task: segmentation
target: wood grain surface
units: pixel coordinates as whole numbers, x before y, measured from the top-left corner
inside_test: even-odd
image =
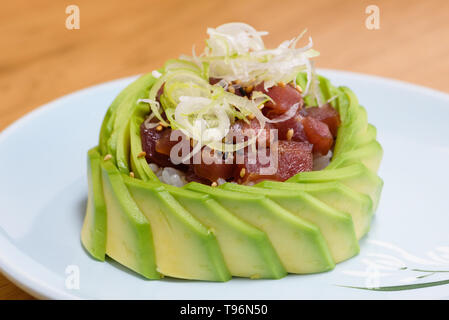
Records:
[[[270,32],[266,39],[267,46],[274,46],[307,28],[321,56],[317,61],[317,67],[355,71],[399,79],[449,92],[449,0],[371,0],[256,1],[246,0],[207,1],[203,0],[146,1],[82,0],[73,1],[33,0],[2,1],[0,16],[0,92],[1,96],[0,113],[0,130],[30,111],[46,102],[79,89],[113,79],[150,71],[160,66],[167,59],[190,53],[193,44],[202,49],[207,27],[233,21],[243,21]],[[0,299],[27,299],[31,297],[0,275]],[[380,8],[380,30],[368,30],[365,25],[365,8],[372,3]],[[72,4],[78,5],[80,10],[80,30],[69,30],[65,28],[66,7]]]

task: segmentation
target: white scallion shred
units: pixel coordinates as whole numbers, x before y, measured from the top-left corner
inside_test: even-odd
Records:
[[[152,71],[153,78],[154,77],[157,79],[161,77],[162,75],[159,71],[156,70]]]
[[[209,62],[209,77],[224,79],[228,82],[238,80],[245,84],[264,82],[266,89],[281,81],[287,83],[294,80],[299,72],[306,71],[311,82],[312,66],[309,59],[319,55],[319,53],[312,49],[313,43],[311,37],[305,46],[301,48],[296,48],[297,43],[304,36],[305,31],[293,39],[282,42],[276,49],[266,49],[262,37],[268,32],[258,31],[245,23],[228,23],[215,28],[208,28],[207,32],[209,36],[205,50],[202,55],[190,59],[200,66],[205,62]],[[309,82],[307,88],[311,86]]]

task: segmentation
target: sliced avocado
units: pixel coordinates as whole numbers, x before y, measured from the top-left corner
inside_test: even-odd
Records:
[[[108,151],[108,140],[114,129],[115,120],[116,114],[117,109],[121,103],[127,96],[133,92],[138,88],[140,88],[148,83],[151,85],[155,80],[150,73],[139,78],[130,84],[118,94],[118,95],[111,104],[107,111],[105,116],[100,130],[99,141],[99,148],[100,154],[105,155]]]
[[[191,190],[204,193],[209,194],[223,206],[238,217],[265,232],[276,250],[280,258],[283,265],[288,272],[301,274],[308,273],[322,272],[332,269],[335,265],[326,242],[318,228],[314,225],[294,215],[263,195],[254,195],[239,193],[212,187],[197,183],[189,183],[185,187]]]
[[[326,240],[334,261],[337,263],[350,258],[359,253],[359,247],[355,232],[354,225],[351,216],[347,213],[339,211],[319,200],[311,195],[297,189],[285,190],[287,189],[278,190],[257,188],[253,186],[246,186],[230,183],[225,183],[219,188],[241,193],[258,194],[262,194],[274,201],[287,210],[297,216],[307,221],[316,225],[320,230]]]
[[[376,174],[382,155],[382,149],[376,140],[376,128],[367,122],[366,110],[360,106],[354,93],[346,87],[335,88],[326,78],[318,76],[320,101],[329,103],[339,111],[342,123],[339,129],[332,161],[325,170],[299,173],[284,183],[266,181],[252,187],[230,184],[215,188],[192,182],[183,189],[162,184],[151,170],[142,154],[140,126],[148,112],[148,105],[136,100],[149,97],[149,92],[156,93],[159,88],[154,82],[163,82],[165,78],[155,79],[150,73],[135,81],[120,93],[107,111],[101,128],[99,148],[89,151],[89,192],[88,205],[81,238],[84,246],[96,259],[104,260],[105,253],[122,264],[148,278],[157,279],[163,274],[174,277],[218,281],[227,281],[232,275],[255,278],[279,278],[288,273],[314,273],[332,269],[335,264],[358,253],[358,241],[368,230],[372,215],[378,204],[383,182]],[[180,60],[174,60],[166,64],[165,68],[192,70],[202,78],[208,69],[203,68],[204,74],[195,66]],[[317,105],[315,95],[308,95],[305,100],[307,106]],[[303,74],[296,77],[303,90],[308,78]],[[111,154],[112,159],[105,161],[101,159],[106,154]],[[135,179],[128,176],[130,171],[134,173]]]
[[[326,182],[339,182],[363,194],[369,195],[373,203],[373,211],[376,211],[383,185],[383,180],[370,170],[363,164],[359,162],[346,167],[320,171],[302,172],[288,179],[287,182],[317,183]]]
[[[120,171],[127,174],[129,173],[129,160],[130,144],[129,129],[131,117],[130,116],[138,105],[137,100],[148,97],[148,93],[155,80],[151,73],[143,76],[137,80],[135,82],[128,94],[124,97],[116,108],[112,132],[107,140],[107,153],[111,154],[115,163]]]
[[[376,140],[377,134],[377,129],[372,124],[368,124],[367,128],[365,133],[357,135],[351,140],[346,142],[346,143],[343,149],[340,149],[340,154],[344,152],[352,151],[356,149],[364,146],[370,143],[375,140]]]
[[[131,117],[129,129],[130,143],[130,156],[129,154],[131,169],[134,173],[136,178],[142,179],[143,181],[158,180],[156,176],[149,166],[145,158],[145,157],[138,156],[143,152],[140,131],[140,125],[143,123],[145,114],[148,112],[148,107],[141,104],[139,104],[136,108],[133,116]]]
[[[226,281],[230,279],[231,275],[227,268],[216,238],[212,231],[203,225],[178,203],[174,197],[160,184],[149,183],[127,177],[123,177],[132,196],[140,209],[151,223],[153,229],[157,266],[159,272],[165,275],[178,278],[215,281]]]
[[[100,164],[101,160],[97,147],[96,147],[88,151],[88,167],[88,197],[86,213],[81,233],[81,240],[85,249],[95,258],[101,261],[105,260],[106,244],[107,224],[106,207],[103,192],[102,180]]]
[[[99,136],[99,150],[101,154],[107,154],[107,141],[109,137],[113,130],[113,125],[115,120],[116,110],[122,101],[132,89],[136,82],[133,82],[120,92],[118,96],[112,102],[107,111],[102,123]]]
[[[334,158],[326,169],[330,169],[339,168],[353,164],[358,162],[362,162],[367,168],[374,172],[378,171],[383,154],[383,150],[380,144],[375,140],[373,140],[366,145],[348,152],[341,152],[338,156]]]
[[[339,182],[307,183],[294,183],[270,181],[266,180],[256,185],[255,187],[283,190],[297,190],[304,191],[322,201],[328,205],[335,208],[340,211],[349,213],[351,215],[354,226],[357,239],[359,239],[365,235],[369,230],[371,220],[373,213],[373,204],[371,198],[367,195],[358,192]]]
[[[215,234],[228,267],[232,275],[241,277],[260,278],[281,278],[287,274],[281,263],[277,254],[265,233],[238,218],[219,204],[208,195],[195,192],[189,190],[155,182],[144,182],[125,176],[123,178],[127,185],[136,184],[143,186],[148,185],[165,189],[188,211],[205,226]]]
[[[344,107],[345,111],[345,118],[342,118],[342,123],[339,127],[334,149],[334,158],[345,150],[352,150],[353,147],[357,146],[357,142],[361,139],[360,137],[364,138],[363,135],[366,134],[368,126],[366,110],[358,104],[357,96],[348,88],[344,87],[340,87],[338,88],[343,94],[339,96],[338,102],[340,107],[339,113]]]
[[[218,240],[224,256],[227,265],[232,275],[241,277],[260,278],[272,278],[277,279],[285,276],[286,272],[277,254],[265,233],[238,218],[222,206],[208,195],[195,192],[181,188],[175,187],[168,185],[163,186],[193,215],[205,225],[212,229]]]
[[[149,279],[158,279],[161,277],[156,267],[155,252],[153,242],[153,236],[151,227],[148,221],[137,206],[127,189],[118,170],[110,160],[101,162],[104,195],[107,211],[107,227],[106,254],[123,265]]]

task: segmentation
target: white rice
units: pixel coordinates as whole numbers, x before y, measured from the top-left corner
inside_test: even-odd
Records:
[[[188,183],[185,177],[185,173],[179,170],[169,167],[162,168],[157,165],[153,163],[150,163],[149,165],[151,169],[156,175],[161,182],[178,187],[181,187]]]
[[[332,157],[332,151],[329,151],[328,154],[327,154],[323,156],[314,157],[313,164],[313,171],[317,171],[322,170],[328,166]]]
[[[217,184],[219,185],[223,185],[222,184],[226,183],[226,180],[222,178],[220,178],[217,180]]]

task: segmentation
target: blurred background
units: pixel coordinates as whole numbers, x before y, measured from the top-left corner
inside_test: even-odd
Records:
[[[316,61],[317,68],[328,68],[373,74],[402,80],[449,92],[449,0],[308,0],[246,1],[182,0],[150,1],[82,0],[73,1],[53,0],[16,0],[2,3],[0,14],[0,92],[2,99],[0,106],[0,130],[33,109],[58,97],[82,88],[117,78],[148,72],[161,66],[166,59],[175,58],[182,54],[190,54],[194,43],[199,53],[202,49],[208,25],[214,27],[227,22],[240,21],[253,25],[257,29],[271,32],[264,39],[268,47],[277,46],[281,41],[292,38],[307,28],[314,41],[314,47],[322,54]],[[0,299],[18,299],[31,297],[0,275]],[[78,5],[80,22],[79,29],[66,29],[66,8],[71,5]],[[371,17],[374,12],[365,13],[370,4],[379,8],[379,29],[373,28]]]

